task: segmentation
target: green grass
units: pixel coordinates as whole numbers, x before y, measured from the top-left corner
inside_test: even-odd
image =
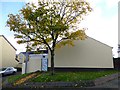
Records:
[[[61,81],[66,82],[77,82],[85,80],[92,80],[96,79],[100,77],[106,76],[111,74],[119,72],[116,70],[109,70],[107,71],[103,71],[95,72],[91,71],[77,72],[56,72],[55,75],[51,76],[53,75],[50,75],[50,72],[42,73],[39,77],[31,79],[30,81],[33,82],[57,82]]]
[[[106,71],[101,71],[97,72],[99,71],[96,72],[94,71],[95,72],[91,71],[75,72],[55,72],[55,75],[51,76],[50,73],[51,72],[41,73],[40,72],[40,76],[36,78],[33,78],[29,81],[32,82],[57,82],[61,81],[66,82],[77,82],[85,80],[94,80],[100,77],[106,76],[114,73],[120,72],[120,71],[114,70],[110,70]],[[20,79],[25,77],[31,73],[29,73],[27,74],[17,75],[8,77],[8,82],[11,83],[12,83]]]
[[[25,77],[31,73],[29,73],[27,74],[17,75],[8,77],[8,82],[11,83],[12,83],[20,79]]]

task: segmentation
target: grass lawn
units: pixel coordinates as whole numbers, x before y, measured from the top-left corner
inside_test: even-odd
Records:
[[[120,72],[120,71],[116,70],[110,70],[106,71],[98,71],[100,72],[96,71],[97,72],[93,71],[89,71],[77,72],[55,72],[55,75],[51,76],[50,73],[51,72],[41,73],[40,71],[40,75],[36,78],[33,78],[29,81],[32,82],[57,82],[61,81],[66,82],[77,82],[85,80],[94,80],[100,77],[110,75],[111,74]],[[16,81],[29,75],[30,73],[26,74],[18,75],[8,77],[8,82],[11,83],[15,82]]]
[[[17,75],[8,77],[8,82],[11,83],[12,83],[24,77],[25,77],[31,73],[29,73],[27,74]]]
[[[96,71],[98,72],[93,71],[95,72],[91,71],[77,72],[55,72],[55,75],[51,76],[50,73],[50,72],[43,73],[39,76],[37,78],[33,78],[29,81],[32,82],[57,82],[61,81],[66,82],[77,82],[85,80],[94,80],[100,77],[106,76],[111,74],[120,72],[120,71],[114,70],[110,70],[106,71],[98,71],[100,72]]]

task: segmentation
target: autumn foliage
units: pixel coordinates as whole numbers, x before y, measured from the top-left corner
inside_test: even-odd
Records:
[[[85,29],[83,28],[79,28],[79,25],[80,23],[87,14],[92,11],[92,9],[89,4],[89,3],[84,0],[56,0],[58,1],[52,0],[39,0],[37,7],[33,2],[32,4],[28,3],[27,3],[25,7],[20,10],[19,14],[13,15],[14,14],[10,14],[8,15],[9,19],[7,21],[7,26],[10,27],[10,30],[15,32],[15,38],[19,39],[18,40],[17,42],[20,44],[25,43],[29,43],[29,48],[27,46],[27,49],[34,49],[38,46],[44,46],[44,48],[48,48],[51,54],[51,67],[52,75],[54,72],[54,52],[57,46],[57,48],[59,48],[65,45],[69,45],[74,46],[73,40],[79,40],[79,39],[83,40],[86,38]]]

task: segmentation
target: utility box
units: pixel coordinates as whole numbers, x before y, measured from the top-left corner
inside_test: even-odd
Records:
[[[42,54],[41,63],[41,71],[48,71],[48,56],[49,55],[45,54],[43,56]]]

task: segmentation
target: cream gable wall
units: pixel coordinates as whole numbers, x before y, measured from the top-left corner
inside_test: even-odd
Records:
[[[2,38],[0,36],[0,69],[2,66]]]
[[[12,66],[15,67],[17,65],[17,61],[15,60],[16,54],[16,50],[6,41],[4,37],[1,36],[0,39],[1,40],[2,44],[0,48],[2,48],[2,67],[8,67]]]
[[[56,50],[55,55],[55,67],[72,67],[73,69],[73,67],[90,68],[113,68],[113,62],[112,51],[112,47],[106,46],[108,45],[103,44],[100,42],[89,37],[87,39],[82,41],[80,40],[75,41],[75,46],[73,47],[69,46],[65,46],[61,48]],[[49,68],[50,66],[50,54],[49,56]]]

